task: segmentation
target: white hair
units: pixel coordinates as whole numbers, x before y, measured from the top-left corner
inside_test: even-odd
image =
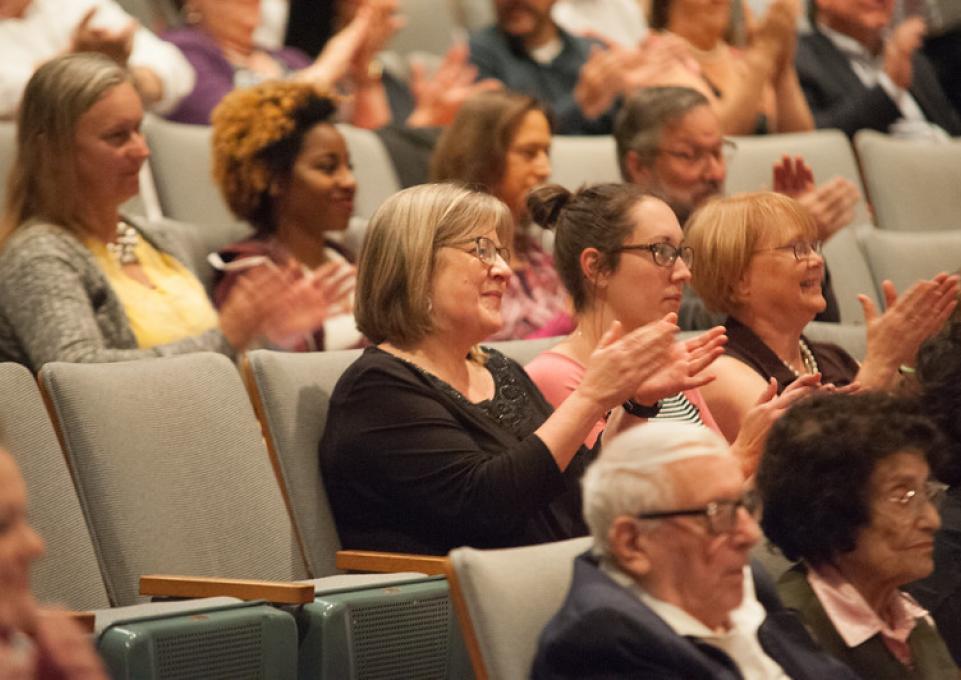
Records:
[[[673,476],[664,469],[667,465],[680,461],[703,456],[730,456],[729,446],[723,438],[708,428],[688,423],[672,422],[652,422],[626,431],[605,444],[597,460],[589,466],[583,478],[583,515],[594,539],[593,553],[602,557],[611,555],[607,532],[618,516],[670,510],[676,502],[676,490]]]

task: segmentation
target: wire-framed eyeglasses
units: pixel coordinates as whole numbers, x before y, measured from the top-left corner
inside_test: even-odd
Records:
[[[683,516],[705,516],[709,531],[715,535],[734,533],[738,524],[738,510],[743,507],[753,519],[759,518],[761,505],[758,494],[754,491],[748,491],[741,498],[734,500],[724,500],[712,501],[699,508],[695,508],[643,513],[634,516],[638,519],[647,520],[666,519]]]
[[[498,246],[492,239],[482,236],[457,242],[449,245],[454,246],[469,243],[475,244],[471,250],[464,252],[469,252],[477,257],[484,265],[491,266],[495,264],[499,255],[504,262],[509,264],[511,260],[511,252],[509,248],[502,246]]]
[[[935,508],[939,508],[944,499],[948,486],[935,480],[926,480],[921,489],[906,489],[902,492],[887,497],[886,500],[906,510],[913,510],[917,515],[923,511],[926,502],[931,503]]]
[[[642,245],[624,245],[614,249],[612,252],[635,251],[646,251],[650,252],[653,260],[656,265],[664,267],[672,267],[679,257],[689,269],[693,263],[693,248],[686,246],[675,246],[667,242],[658,243]]]
[[[761,252],[782,251],[792,251],[797,262],[807,259],[813,255],[822,255],[823,242],[819,240],[807,241],[800,240],[781,246],[756,250],[755,253]]]
[[[720,144],[712,147],[693,147],[691,151],[672,149],[658,148],[657,153],[664,154],[682,161],[692,166],[696,165],[701,166],[710,158],[719,163],[729,163],[737,151],[737,145],[732,139],[724,138]]]

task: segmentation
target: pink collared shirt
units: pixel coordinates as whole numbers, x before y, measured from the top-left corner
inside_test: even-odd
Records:
[[[882,641],[892,654],[906,667],[912,664],[911,650],[907,641],[918,620],[929,616],[928,612],[906,593],[897,589],[885,608],[892,625],[876,613],[857,590],[835,567],[828,565],[815,568],[808,565],[807,580],[837,632],[849,647],[858,646],[879,633]]]

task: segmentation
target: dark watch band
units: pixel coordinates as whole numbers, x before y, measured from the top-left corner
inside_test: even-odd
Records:
[[[639,404],[632,399],[628,399],[623,405],[624,410],[628,413],[636,417],[648,419],[656,417],[660,410],[660,401],[656,402],[653,406],[646,406]]]

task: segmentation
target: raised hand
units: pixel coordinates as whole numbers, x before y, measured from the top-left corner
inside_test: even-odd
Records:
[[[89,640],[80,627],[63,612],[47,610],[41,613],[34,636],[38,653],[37,678],[56,678],[64,680],[107,680],[107,675],[100,659]]]
[[[451,47],[446,54],[442,63],[433,76],[429,76],[423,63],[414,60],[411,66],[410,87],[415,99],[415,108],[406,123],[411,126],[443,126],[449,124],[454,118],[465,100],[480,92],[497,90],[503,87],[497,79],[485,79],[477,82],[477,69],[469,61],[469,49],[465,43],[459,42]]]
[[[625,90],[623,65],[619,54],[611,49],[605,49],[596,45],[592,47],[588,59],[581,68],[574,92],[574,98],[586,118],[596,118],[605,112],[612,104],[617,96]]]
[[[74,53],[83,52],[98,52],[108,57],[120,65],[126,67],[132,48],[134,36],[139,24],[133,20],[122,29],[115,31],[92,27],[91,23],[97,11],[97,7],[92,7],[83,17],[75,29],[72,36],[70,51]]]
[[[809,211],[817,224],[819,240],[825,241],[853,220],[855,207],[861,196],[855,184],[845,178],[837,177],[820,185],[815,185],[813,173],[802,157],[798,156],[792,158],[786,155],[773,166],[773,190],[796,199]]]
[[[885,43],[884,50],[884,71],[895,85],[903,89],[910,88],[913,78],[912,58],[914,53],[921,45],[926,29],[923,19],[918,16],[912,16],[904,21],[895,28]]]
[[[658,401],[684,391],[700,387],[714,380],[714,376],[703,371],[723,353],[723,347],[727,340],[724,328],[719,326],[687,341],[674,343],[667,361],[663,367],[641,383],[633,396],[634,400],[643,405],[652,405]]]

